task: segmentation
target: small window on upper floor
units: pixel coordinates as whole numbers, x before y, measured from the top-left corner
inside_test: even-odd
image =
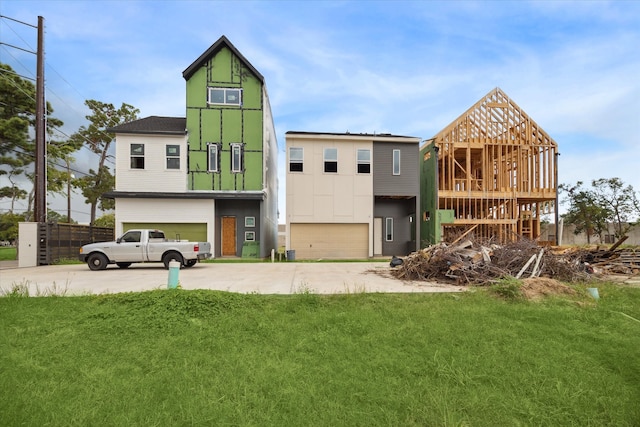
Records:
[[[337,148],[324,148],[324,172],[329,173],[337,173],[338,167],[338,161]]]
[[[371,167],[370,150],[368,149],[357,149],[357,173],[362,174],[370,174]]]
[[[130,169],[145,169],[145,160],[144,156],[145,152],[144,148],[144,144],[130,144]]]
[[[244,149],[243,144],[237,143],[231,144],[231,173],[242,173],[244,170]]]
[[[393,149],[393,175],[400,175],[401,173],[400,161],[401,157],[401,150],[397,149]]]
[[[166,145],[166,169],[180,169],[180,145]]]
[[[239,106],[242,105],[242,89],[238,88],[208,88],[208,104],[229,105],[235,105]]]
[[[216,173],[220,171],[219,154],[220,149],[219,144],[211,143],[208,146],[208,156],[207,171],[210,172],[216,172]]]
[[[289,172],[303,172],[303,161],[304,155],[303,148],[293,147],[289,147]]]

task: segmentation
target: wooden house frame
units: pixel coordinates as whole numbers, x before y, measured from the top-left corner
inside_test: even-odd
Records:
[[[545,132],[514,102],[501,89],[495,88],[430,140],[426,141],[421,150],[423,166],[422,171],[423,192],[436,192],[430,197],[423,197],[423,217],[427,230],[431,227],[431,233],[422,236],[431,243],[441,240],[450,241],[466,233],[482,239],[492,238],[502,242],[514,240],[520,237],[539,239],[541,216],[555,211],[557,192],[557,143]]]

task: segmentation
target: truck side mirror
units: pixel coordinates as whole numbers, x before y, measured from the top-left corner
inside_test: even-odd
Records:
[[[117,244],[121,243],[121,237],[119,238],[117,238],[116,242]]]

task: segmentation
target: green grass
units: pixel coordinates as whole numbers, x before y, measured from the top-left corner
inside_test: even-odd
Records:
[[[460,294],[349,294],[324,297],[308,291],[289,296],[242,295],[215,291],[164,290],[97,296],[28,298],[18,285],[0,301],[0,426],[128,425],[383,426],[515,426],[519,425],[558,426],[639,425],[640,404],[640,290],[600,283],[600,300],[596,302],[582,293],[574,299],[550,299],[537,303],[495,296],[488,288]]]
[[[0,247],[0,261],[11,260],[16,260],[17,253],[17,249],[14,247]]]

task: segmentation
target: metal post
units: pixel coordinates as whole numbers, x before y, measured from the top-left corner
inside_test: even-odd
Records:
[[[71,179],[76,177],[72,173],[71,175],[70,168],[69,159],[67,156],[66,160],[67,174],[67,221],[70,225],[72,223],[71,216]]]

